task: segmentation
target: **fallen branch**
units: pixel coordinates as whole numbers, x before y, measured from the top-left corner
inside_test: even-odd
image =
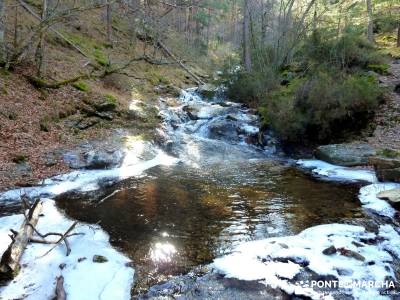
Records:
[[[64,234],[62,234],[59,240],[55,242],[55,245],[44,254],[40,257],[43,257],[50,253],[51,251],[57,247],[60,243],[64,241],[65,244],[67,248],[67,256],[69,256],[71,249],[67,240],[66,239],[69,235],[72,230],[74,229],[78,222],[76,220],[67,230]]]
[[[199,84],[204,84],[204,82],[185,65],[184,65],[182,61],[177,58],[160,40],[158,43],[158,44],[164,51],[164,52],[180,65],[187,73],[191,75],[198,85]]]
[[[58,278],[57,276],[56,289],[56,300],[66,300],[66,293],[64,287],[64,280],[63,276],[59,276]]]
[[[20,230],[16,234],[14,230],[10,236],[12,241],[8,248],[3,254],[1,258],[0,265],[0,276],[5,279],[11,279],[15,277],[18,272],[20,267],[19,262],[26,247],[34,232],[33,227],[37,224],[42,208],[42,203],[37,199],[29,209],[27,215],[25,215],[25,219],[21,226]]]
[[[33,76],[25,76],[31,84],[37,88],[57,89],[65,85],[71,84],[80,80],[87,79],[88,79],[92,76],[86,74],[84,75],[81,74],[72,78],[64,80],[58,81],[52,83],[48,82],[43,79]]]

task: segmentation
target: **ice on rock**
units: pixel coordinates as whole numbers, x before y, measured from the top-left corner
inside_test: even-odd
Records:
[[[305,160],[301,159],[296,162],[298,165],[307,169],[311,169],[313,174],[317,176],[332,180],[341,181],[346,181],[350,182],[363,181],[372,183],[377,182],[377,179],[374,171],[370,170],[352,168],[333,165],[323,161],[319,160]]]

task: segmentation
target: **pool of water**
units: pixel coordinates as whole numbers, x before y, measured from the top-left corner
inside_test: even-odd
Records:
[[[331,183],[316,180],[284,163],[269,158],[230,163],[225,161],[205,168],[193,168],[184,164],[150,169],[144,177],[137,179],[130,179],[100,191],[83,194],[66,194],[57,199],[59,205],[70,217],[89,223],[99,223],[110,235],[112,244],[129,256],[136,271],[136,282],[134,293],[144,292],[149,286],[163,281],[174,275],[185,273],[195,266],[211,262],[213,258],[229,252],[238,243],[245,241],[283,235],[295,234],[308,227],[319,224],[341,222],[363,216],[357,196],[358,190],[357,186]]]

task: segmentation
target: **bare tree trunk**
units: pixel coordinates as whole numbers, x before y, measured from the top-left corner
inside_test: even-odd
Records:
[[[106,13],[107,31],[107,41],[111,46],[112,42],[112,9],[111,5],[110,0],[106,0]]]
[[[252,67],[251,59],[250,46],[250,15],[249,4],[249,0],[244,0],[243,15],[243,63],[244,67],[247,72],[250,72]]]
[[[211,17],[211,8],[208,8],[208,18],[207,27],[206,36],[206,40],[207,50],[209,46],[210,37],[210,33]]]
[[[400,47],[400,21],[398,22],[397,37],[397,47]]]
[[[367,9],[368,17],[368,21],[367,36],[368,40],[372,43],[374,43],[373,28],[374,28],[372,10],[372,5],[371,0],[366,0]]]
[[[262,45],[264,45],[266,38],[266,26],[267,26],[266,22],[267,14],[266,9],[265,5],[266,6],[264,1],[262,1],[261,6],[261,41]]]
[[[14,38],[13,43],[14,49],[17,49],[18,45],[18,26],[19,20],[18,21],[19,14],[18,7],[16,4],[15,8],[14,25]]]
[[[136,42],[136,20],[137,12],[139,8],[139,4],[140,5],[138,0],[131,0],[131,2],[130,2],[133,12],[129,18],[129,24],[130,36],[130,40],[131,44],[135,44]]]
[[[41,29],[39,40],[35,55],[35,60],[37,68],[37,77],[41,77],[44,71],[45,66],[44,61],[45,43],[44,39],[45,33],[43,29]],[[47,0],[42,0],[42,14],[41,19],[42,21],[46,19],[47,15]],[[43,25],[38,25],[41,26]]]
[[[5,34],[4,36],[5,30],[5,0],[0,0],[0,62],[4,62],[5,60],[6,53],[5,40]]]

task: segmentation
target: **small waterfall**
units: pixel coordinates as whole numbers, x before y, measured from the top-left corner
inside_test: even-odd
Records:
[[[164,119],[163,132],[165,143],[170,151],[185,162],[194,165],[200,165],[217,162],[228,159],[233,160],[240,160],[258,158],[264,158],[275,153],[277,143],[275,139],[265,132],[260,132],[260,120],[253,110],[248,108],[241,104],[227,101],[219,93],[211,99],[206,99],[196,92],[197,88],[191,88],[182,91],[177,103],[173,106],[167,104],[167,99],[161,99],[161,115]]]

